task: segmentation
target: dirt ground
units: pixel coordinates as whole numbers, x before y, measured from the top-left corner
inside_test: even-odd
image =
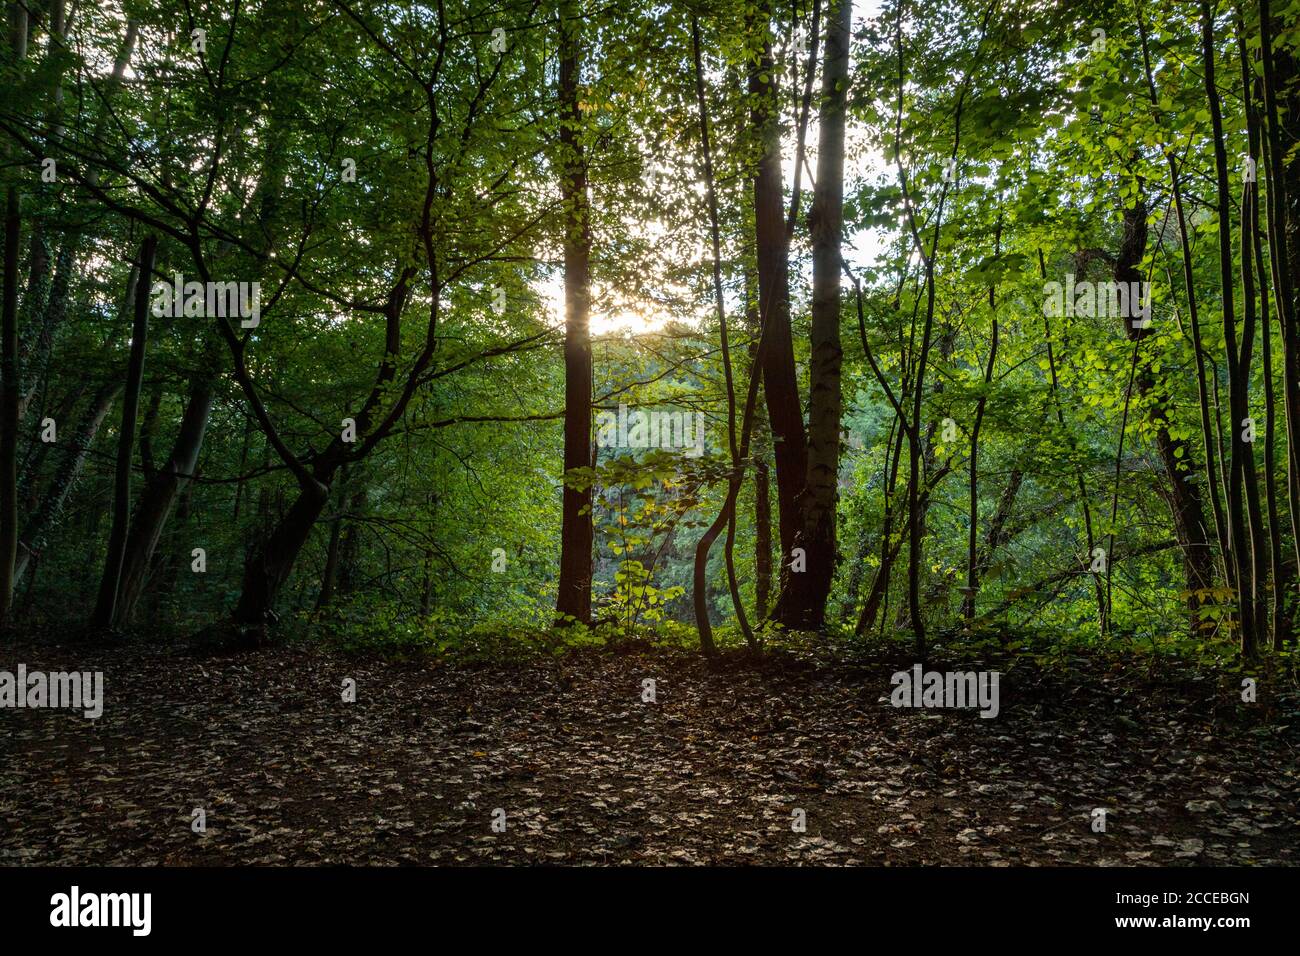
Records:
[[[228,656],[202,656],[137,641],[107,648],[20,640],[0,647],[0,669],[104,671],[106,705],[100,720],[56,710],[0,709],[0,865],[31,864],[457,864],[1099,865],[1296,863],[1299,727],[1288,715],[1296,702],[1261,679],[1258,703],[1242,703],[1239,677],[1081,661],[1067,669],[1019,665],[1001,676],[999,716],[984,720],[973,710],[894,708],[889,675],[911,667],[911,659],[779,655],[760,664],[733,660],[716,669],[679,652],[590,650],[511,666],[364,658],[298,645]],[[1095,808],[1107,809],[1105,833],[1092,831]],[[194,833],[194,810],[203,809],[207,833]],[[356,701],[343,701],[344,680],[355,680]],[[644,700],[646,678],[654,680],[654,701]]]

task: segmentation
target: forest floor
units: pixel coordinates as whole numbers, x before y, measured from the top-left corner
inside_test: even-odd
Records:
[[[0,710],[0,864],[661,864],[1282,865],[1300,863],[1300,720],[1293,719],[1295,700],[1261,677],[1258,703],[1241,702],[1241,676],[1193,670],[1190,665],[1078,658],[1064,664],[1019,663],[1001,674],[999,716],[983,720],[976,710],[897,709],[889,704],[891,673],[912,667],[897,651],[845,659],[817,653],[779,653],[759,663],[732,660],[715,669],[680,651],[592,649],[508,665],[362,656],[299,644],[229,656],[199,655],[140,641],[96,648],[32,638],[0,647],[0,669],[104,671],[106,708],[98,721],[65,710]],[[1107,808],[1105,833],[1092,832],[1093,809]],[[348,678],[356,681],[356,701],[346,704],[341,688]],[[192,830],[194,809],[205,810],[206,834]],[[497,809],[505,811],[505,832],[492,831]],[[642,700],[647,677],[654,680],[654,702]]]

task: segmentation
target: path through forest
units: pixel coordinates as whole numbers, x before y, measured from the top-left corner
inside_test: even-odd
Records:
[[[199,656],[142,642],[111,648],[23,643],[6,648],[3,668],[103,670],[106,688],[105,714],[97,723],[63,710],[0,710],[0,863],[89,864],[649,863],[654,864],[1283,864],[1296,862],[1297,728],[1281,727],[1264,682],[1259,704],[1241,704],[1239,689],[1192,672],[1081,665],[1067,673],[1022,663],[1002,677],[1000,715],[982,720],[976,711],[894,709],[888,701],[890,675],[912,661],[783,655],[757,666],[735,661],[712,673],[699,658],[666,651],[588,651],[512,665],[392,661],[297,646],[235,656]],[[1092,833],[1091,810],[1108,808],[1106,833]],[[206,835],[191,831],[194,808],[206,811]],[[357,702],[344,703],[341,688],[348,677],[356,681]],[[496,809],[505,810],[505,833],[491,829]],[[795,809],[806,814],[806,832],[794,832]],[[646,678],[654,679],[654,702],[643,701]]]

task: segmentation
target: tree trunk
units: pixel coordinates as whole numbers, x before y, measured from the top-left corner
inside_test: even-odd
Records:
[[[10,625],[18,545],[17,478],[17,445],[19,421],[19,375],[17,333],[17,306],[20,230],[19,192],[12,185],[7,191],[3,277],[3,316],[0,322],[0,454],[0,628]]]
[[[1264,262],[1260,231],[1258,178],[1261,168],[1257,165],[1256,183],[1246,185],[1243,199],[1249,199],[1248,209],[1243,203],[1243,238],[1249,237],[1249,244],[1243,242],[1243,257],[1251,255],[1259,282],[1262,358],[1266,413],[1264,463],[1268,533],[1268,554],[1272,584],[1271,629],[1274,649],[1281,651],[1293,637],[1291,621],[1286,609],[1286,602],[1294,587],[1293,579],[1283,555],[1282,520],[1279,512],[1276,469],[1277,409],[1270,314],[1269,275]],[[1239,7],[1239,53],[1242,63],[1244,99],[1247,117],[1250,158],[1257,163],[1261,156],[1262,137],[1258,102],[1253,97],[1253,76]]]
[[[779,596],[772,618],[787,627],[802,626],[800,610],[809,604],[802,590],[807,586],[807,574],[790,572],[795,549],[802,546],[802,503],[807,471],[807,447],[791,336],[788,267],[788,243],[783,212],[782,164],[778,91],[770,37],[771,0],[760,4],[750,26],[762,35],[762,52],[749,67],[748,87],[752,98],[751,123],[761,149],[753,185],[760,323],[766,340],[760,368],[774,447],[781,553]]]
[[[901,537],[894,537],[893,526],[895,513],[894,500],[899,472],[905,430],[901,419],[896,419],[897,430],[894,434],[892,448],[886,468],[886,478],[883,491],[883,512],[880,549],[880,563],[874,576],[868,596],[859,615],[855,630],[857,636],[864,636],[874,624],[888,589],[894,563],[901,547]]]
[[[810,392],[806,489],[802,521],[807,560],[806,588],[801,592],[807,603],[790,609],[791,616],[799,619],[804,627],[818,630],[824,625],[825,609],[836,565],[836,520],[840,443],[842,346],[840,337],[845,119],[850,60],[852,0],[831,0],[828,10],[822,95],[819,113],[819,138],[817,175],[809,218],[813,264],[811,324]]]
[[[1210,109],[1216,172],[1216,203],[1218,219],[1222,315],[1228,365],[1231,448],[1229,480],[1227,487],[1227,514],[1232,563],[1236,568],[1238,636],[1242,655],[1254,655],[1256,645],[1255,610],[1258,602],[1251,544],[1246,535],[1243,489],[1247,471],[1245,461],[1252,450],[1242,437],[1244,420],[1248,414],[1248,368],[1243,367],[1243,358],[1248,358],[1248,352],[1239,352],[1235,316],[1234,282],[1232,272],[1232,243],[1227,162],[1219,95],[1215,81],[1215,57],[1212,8],[1208,2],[1202,2],[1202,58],[1205,88]]]
[[[560,103],[564,116],[560,132],[564,168],[562,190],[564,200],[565,370],[564,467],[565,477],[562,504],[560,573],[556,608],[560,623],[590,623],[594,536],[591,485],[573,487],[569,484],[574,470],[589,468],[592,459],[591,434],[593,371],[589,329],[591,239],[586,165],[582,137],[583,120],[579,102],[581,63],[578,34],[580,20],[567,8],[561,18]]]
[[[124,387],[124,402],[115,473],[112,521],[103,573],[91,624],[100,628],[111,627],[116,619],[118,589],[124,560],[130,508],[130,475],[147,338],[151,277],[158,238],[151,234],[143,241],[135,302],[130,353]]]
[[[1294,111],[1300,104],[1300,95],[1291,90],[1296,76],[1295,62],[1284,49],[1275,49],[1273,39],[1282,20],[1274,21],[1269,0],[1259,0],[1260,40],[1265,116],[1264,160],[1267,179],[1266,206],[1271,270],[1283,345],[1283,384],[1288,456],[1287,490],[1295,560],[1300,565],[1300,337],[1297,333],[1295,289],[1300,288],[1300,186],[1300,163],[1285,163],[1286,151],[1300,129],[1300,119]],[[1287,102],[1279,103],[1280,96],[1287,96]]]
[[[972,627],[976,611],[980,576],[978,549],[978,499],[979,476],[978,468],[979,438],[995,371],[1000,335],[999,323],[996,308],[996,288],[991,284],[988,291],[991,319],[991,339],[988,361],[983,378],[983,388],[978,399],[970,437],[969,470],[969,499],[967,579],[963,597],[961,616],[965,630],[969,631]],[[1002,225],[1002,215],[999,207],[995,236],[994,256],[999,256]]]
[[[731,471],[728,481],[728,493],[719,517],[697,542],[693,572],[694,608],[703,652],[711,657],[715,651],[707,609],[706,571],[710,549],[720,523],[725,522],[727,530],[724,552],[724,562],[734,614],[747,643],[755,650],[758,646],[745,611],[735,570],[734,547],[736,524],[736,503],[744,478],[740,447],[737,441],[736,400],[721,270],[721,246],[718,209],[713,170],[709,120],[705,90],[698,17],[691,15],[691,29],[697,103],[700,116],[701,146],[712,249],[712,276],[727,399],[727,432]],[[747,455],[750,432],[747,428],[743,445]],[[746,411],[752,421],[753,402],[746,405]]]
[[[766,619],[770,608],[772,581],[772,536],[770,486],[770,466],[764,457],[755,462],[754,484],[755,560],[755,618],[760,622]]]
[[[772,520],[770,490],[770,466],[767,458],[765,424],[761,418],[754,421],[754,477],[755,617],[760,626],[767,619],[771,604],[772,578]],[[752,336],[748,354],[750,376],[755,375],[757,368],[757,350],[761,329],[757,303],[756,276],[747,268],[746,273],[746,321]]]
[[[34,344],[31,331],[41,327],[40,319],[44,314],[51,290],[51,247],[42,223],[38,221],[33,224],[29,242],[28,275],[26,290],[22,298],[20,317],[19,355],[21,361],[25,360]]]
[[[1243,301],[1243,316],[1240,369],[1248,396],[1257,317],[1255,259],[1258,226],[1256,182],[1244,182],[1242,191],[1240,240]],[[1270,564],[1275,570],[1276,562],[1270,559],[1271,549],[1264,524],[1259,492],[1254,446],[1250,443],[1244,463],[1244,478],[1252,553],[1255,605],[1254,612],[1257,640],[1266,642],[1269,632],[1265,581],[1269,574]],[[1247,128],[1248,158],[1252,164],[1257,164],[1259,141],[1253,98],[1253,77],[1247,54],[1244,26],[1239,7],[1236,16],[1239,63],[1243,85],[1241,95]],[[1272,416],[1271,387],[1268,387],[1268,415]],[[1266,381],[1271,379],[1272,370],[1270,365],[1263,370]],[[1264,463],[1271,483],[1272,461]],[[1258,276],[1261,286],[1266,285],[1266,278],[1262,273]],[[1275,587],[1281,575],[1274,573],[1272,577]],[[1272,513],[1270,524],[1276,525],[1276,515]],[[1267,309],[1267,297],[1265,292],[1262,308]],[[1268,317],[1265,310],[1262,318],[1266,325]]]
[[[18,548],[17,473],[17,454],[19,419],[18,302],[19,245],[21,224],[19,195],[15,185],[6,190],[4,257],[0,311],[0,628],[6,628],[11,622]],[[27,7],[21,4],[10,4],[8,9],[10,50],[13,66],[17,67],[25,60],[29,27]],[[5,148],[3,159],[10,160],[9,150]]]
[[[213,388],[203,372],[192,386],[175,443],[167,462],[149,478],[140,496],[127,539],[126,553],[120,579],[115,624],[127,623],[131,620],[147,581],[155,552],[169,515],[177,498],[184,490],[195,472],[213,399]]]
[[[234,612],[234,622],[241,632],[241,643],[247,646],[259,646],[265,641],[270,627],[275,621],[274,604],[317,520],[329,497],[329,481],[336,467],[331,464],[323,462],[312,483],[301,486],[299,495],[265,540],[251,552],[245,562],[240,597]]]

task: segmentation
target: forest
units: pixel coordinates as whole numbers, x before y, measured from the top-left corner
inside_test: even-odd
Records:
[[[5,198],[0,380],[0,789],[0,863],[1294,865],[1300,699],[1300,0],[10,0],[0,72],[0,188]],[[54,692],[67,671],[98,687],[94,720]]]

